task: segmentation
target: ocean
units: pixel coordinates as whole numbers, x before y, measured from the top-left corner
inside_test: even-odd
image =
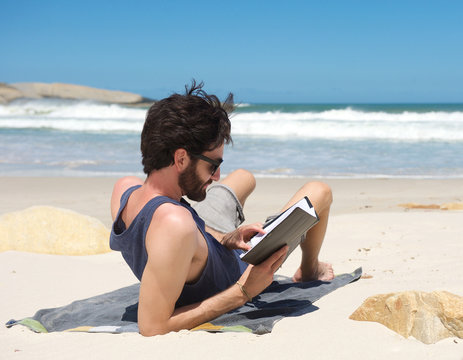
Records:
[[[366,105],[346,104],[240,104],[231,118],[233,145],[227,145],[221,170],[223,175],[239,167],[250,169],[257,177],[362,178],[463,178],[463,104],[370,104]],[[126,107],[114,104],[102,104],[86,101],[41,99],[16,101],[7,105],[0,105],[0,176],[104,176],[143,175],[139,147],[139,139],[147,108]]]

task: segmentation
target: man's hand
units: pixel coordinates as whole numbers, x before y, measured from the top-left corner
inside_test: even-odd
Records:
[[[231,250],[234,249],[239,249],[247,251],[252,247],[248,243],[251,238],[257,233],[265,234],[261,223],[252,224],[241,226],[232,232],[225,235],[224,236],[221,241],[222,245]]]
[[[286,257],[289,247],[286,245],[274,253],[264,261],[258,265],[249,265],[239,280],[239,281],[245,288],[250,297],[253,298],[259,294],[272,283],[274,273],[280,268]]]

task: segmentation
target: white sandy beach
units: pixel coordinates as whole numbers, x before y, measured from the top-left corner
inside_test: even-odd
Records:
[[[283,319],[276,324],[272,333],[260,336],[242,333],[179,332],[151,338],[132,333],[119,335],[79,333],[63,333],[37,334],[21,326],[10,328],[0,327],[0,357],[6,359],[64,359],[87,358],[142,359],[146,358],[205,359],[275,359],[280,358],[303,359],[463,359],[463,339],[449,338],[428,346],[412,338],[406,339],[378,323],[353,321],[348,317],[370,295],[409,290],[433,291],[442,289],[463,297],[463,248],[462,229],[463,211],[425,210],[407,210],[397,205],[403,203],[436,204],[463,202],[463,180],[421,180],[403,179],[335,180],[327,179],[333,190],[335,200],[321,259],[332,263],[336,273],[350,272],[361,266],[370,277],[345,286],[317,301],[318,310],[303,316]],[[32,315],[39,309],[65,305],[73,301],[107,292],[137,282],[119,253],[73,257],[7,251],[0,254],[0,320],[4,323],[12,318],[18,319]],[[23,209],[33,205],[50,205],[73,210],[100,219],[106,226],[110,227],[109,200],[114,178],[54,178],[2,177],[0,181],[1,197],[0,214]],[[267,214],[276,212],[298,187],[304,183],[305,179],[258,179],[257,189],[245,206],[247,222],[262,221]],[[299,255],[296,251],[278,273],[291,276],[298,264]]]

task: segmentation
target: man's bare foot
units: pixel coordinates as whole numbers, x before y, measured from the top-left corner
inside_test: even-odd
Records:
[[[318,280],[325,281],[331,281],[334,277],[334,272],[331,264],[322,262],[318,262],[318,265],[315,270],[308,274],[303,274],[306,276],[303,276],[300,266],[292,278],[293,282],[301,282]]]

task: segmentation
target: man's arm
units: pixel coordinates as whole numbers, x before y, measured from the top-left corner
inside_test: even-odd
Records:
[[[159,207],[147,233],[146,244],[148,259],[141,281],[138,316],[139,331],[142,335],[149,336],[195,327],[244,304],[248,299],[236,285],[212,297],[201,302],[175,309],[175,304],[182,291],[184,285],[196,271],[192,265],[193,259],[201,243],[194,220],[186,209],[170,204],[164,204]],[[249,267],[240,279],[246,290],[251,296],[255,296],[268,286],[273,279],[273,274],[281,264],[286,254],[286,249],[282,249],[259,266]],[[199,273],[204,269],[200,268]]]

